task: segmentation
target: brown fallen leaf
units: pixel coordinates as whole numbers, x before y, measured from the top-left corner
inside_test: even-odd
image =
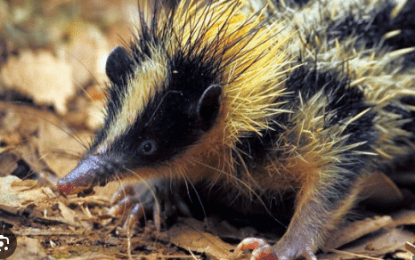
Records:
[[[372,248],[372,250],[366,250],[367,241],[362,241],[365,242],[358,245],[350,247],[346,249],[352,251],[350,252],[362,253],[379,256],[380,257],[387,253],[393,252],[399,249],[403,251],[406,241],[414,241],[415,235],[411,232],[402,229],[398,229],[389,229],[384,231],[386,232],[381,232],[380,234],[370,238],[369,237]]]
[[[407,210],[405,210],[393,215],[394,220],[395,220],[392,224],[393,226],[410,225],[415,225],[415,211]]]
[[[75,94],[75,85],[72,78],[72,68],[65,59],[65,54],[54,56],[50,51],[36,51],[26,50],[20,52],[18,57],[11,56],[2,67],[0,74],[3,83],[10,88],[15,88],[22,93],[31,97],[39,104],[53,104],[59,113],[63,114],[67,111],[66,100]]]
[[[48,208],[56,197],[55,195],[49,187],[41,187],[37,181],[31,180],[22,180],[15,176],[8,176],[0,178],[0,208],[14,214],[25,209],[31,205],[35,205],[41,210],[45,208]]]
[[[8,176],[0,178],[0,209],[10,214],[18,216],[18,212],[23,212],[25,209],[30,208],[32,212],[30,216],[31,220],[44,223],[57,224],[65,223],[77,227],[83,226],[89,228],[92,226],[92,222],[82,222],[77,219],[83,216],[76,213],[70,209],[59,200],[58,203],[62,216],[49,215],[50,209],[56,202],[58,198],[49,187],[41,186],[37,180],[22,180],[15,176]]]
[[[375,217],[374,219],[370,218],[363,220],[354,222],[345,227],[343,227],[336,232],[331,236],[332,238],[327,241],[325,247],[328,248],[338,248],[346,244],[356,240],[361,237],[365,235],[369,234],[389,225],[394,222],[390,216],[384,216],[382,217]]]
[[[48,165],[58,177],[62,177],[68,173],[76,166],[81,156],[86,150],[92,136],[91,132],[85,131],[80,131],[74,132],[67,126],[61,122],[55,122],[44,122],[40,125],[37,142],[40,155],[42,159],[46,161]]]
[[[342,250],[326,249],[328,252],[332,252],[336,254],[325,254],[324,257],[319,257],[319,259],[345,259],[345,256],[350,256],[349,259],[358,258],[367,258],[374,257],[380,260],[386,253],[392,253],[398,250],[403,250],[406,242],[409,241],[414,241],[415,235],[411,232],[405,230],[393,228],[394,229],[385,229],[380,232],[361,239],[350,244],[345,246]],[[355,256],[359,254],[359,257]]]
[[[5,146],[0,153],[0,171],[2,175],[11,174],[17,167],[17,161],[28,165],[28,174],[35,173],[40,174],[39,179],[44,182],[53,184],[56,180],[55,172],[60,177],[68,173],[77,163],[91,137],[90,131],[79,131],[75,132],[61,119],[50,111],[45,109],[38,109],[28,106],[18,105],[8,102],[0,102],[0,124],[5,127],[0,128],[0,139]]]
[[[91,79],[97,83],[102,84],[108,80],[105,71],[105,63],[109,53],[110,53],[111,49],[108,44],[107,39],[103,34],[103,32],[96,25],[78,20],[71,23],[68,37],[70,40],[67,52],[70,53],[68,59],[72,69],[72,76],[76,85],[82,87],[89,83]]]
[[[178,224],[173,227],[168,231],[169,235],[169,242],[170,242],[186,250],[193,251],[200,253],[205,253],[213,256],[219,259],[230,259],[233,257],[233,253],[230,251],[234,249],[234,246],[222,241],[219,237],[203,231],[203,222],[198,221],[194,219],[182,219]]]
[[[328,260],[335,260],[354,259],[361,259],[378,260],[382,260],[382,258],[376,257],[372,257],[366,254],[359,254],[348,251],[344,251],[340,250],[331,249],[328,251],[335,254],[326,254],[322,256],[319,255],[318,259],[323,260],[321,259]]]
[[[392,256],[396,259],[400,259],[411,260],[413,259],[413,254],[409,252],[397,252]]]
[[[79,221],[76,220],[77,214],[76,212],[72,210],[64,204],[62,202],[58,202],[59,207],[62,217],[62,222],[75,226],[79,226],[80,225]],[[92,225],[89,225],[88,228],[91,228]]]

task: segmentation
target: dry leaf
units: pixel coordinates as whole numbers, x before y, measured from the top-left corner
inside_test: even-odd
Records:
[[[15,176],[8,176],[0,178],[0,208],[9,212],[15,214],[20,211],[25,209],[28,205],[35,205],[41,209],[46,208],[52,203],[52,199],[56,199],[56,197],[52,191],[49,187],[40,187],[37,181],[29,180],[24,181]]]
[[[356,221],[352,223],[345,227],[343,227],[332,235],[332,239],[329,239],[326,243],[325,247],[330,248],[338,248],[346,244],[356,240],[361,237],[376,231],[383,227],[390,225],[393,221],[390,216],[384,216],[382,217],[370,218],[360,221]]]
[[[62,177],[68,173],[76,166],[82,155],[86,150],[92,136],[88,131],[79,132],[81,131],[75,132],[60,122],[44,122],[39,130],[38,146],[39,152],[43,160],[45,160],[50,168],[56,173],[58,177]]]
[[[9,103],[0,103],[0,124],[5,125],[0,130],[0,140],[5,144],[9,152],[3,151],[0,157],[0,166],[3,166],[0,171],[9,174],[15,169],[18,161],[22,160],[29,166],[31,171],[42,175],[41,179],[45,181],[53,183],[55,176],[51,174],[50,169],[60,177],[67,173],[76,166],[81,154],[86,150],[86,146],[90,140],[91,135],[88,131],[79,132],[73,132],[64,122],[64,121],[49,111],[37,109],[27,106],[20,106]]]
[[[396,222],[392,223],[394,226],[407,225],[415,225],[415,211],[404,210],[393,216],[393,217],[395,221]]]
[[[106,38],[98,27],[92,24],[79,21],[75,21],[71,26],[70,35],[70,41],[67,52],[70,53],[69,60],[72,70],[72,76],[76,85],[81,87],[86,85],[91,79],[99,84],[103,85],[103,83],[107,81],[107,77],[105,73],[105,66],[108,55],[112,49],[108,45]]]
[[[35,51],[26,50],[21,52],[18,57],[11,56],[2,67],[0,75],[5,85],[11,88],[15,88],[21,92],[33,98],[38,104],[53,104],[57,111],[63,114],[67,111],[66,104],[66,100],[75,94],[75,86],[72,79],[72,69],[63,56],[54,57],[50,51]]]
[[[394,254],[394,258],[396,259],[400,259],[411,260],[413,259],[414,254],[413,254],[409,252],[398,252]]]
[[[182,222],[179,222],[177,226],[172,227],[169,231],[169,242],[170,242],[184,249],[201,253],[206,253],[214,256],[221,259],[229,259],[234,255],[230,251],[234,249],[234,246],[224,242],[218,237],[209,233],[203,231],[203,222],[198,221],[194,219],[186,219]]]
[[[400,229],[389,229],[373,237],[369,237],[361,243],[345,248],[347,251],[364,254],[368,254],[381,257],[385,254],[396,251],[398,249],[404,249],[407,241],[415,241],[415,235],[411,232]],[[367,251],[366,245],[370,242],[371,249]]]
[[[75,226],[79,226],[79,222],[75,221],[77,220],[75,219],[77,214],[63,203],[59,201],[58,203],[61,214],[64,221],[62,222]]]
[[[332,252],[335,254],[319,254],[318,259],[332,260],[364,258],[371,259],[374,257],[379,260],[383,258],[385,254],[394,252],[398,250],[403,250],[405,246],[406,241],[414,241],[415,235],[411,232],[399,229],[389,229],[377,234],[368,236],[350,244],[341,250],[327,250],[328,252]]]

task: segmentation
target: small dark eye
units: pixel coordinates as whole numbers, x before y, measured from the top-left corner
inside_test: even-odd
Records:
[[[144,155],[151,155],[155,153],[157,149],[157,146],[156,141],[152,140],[146,140],[142,142],[140,146],[140,152]]]

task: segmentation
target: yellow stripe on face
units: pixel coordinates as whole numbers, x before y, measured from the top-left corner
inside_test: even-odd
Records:
[[[129,79],[127,88],[122,100],[121,108],[112,123],[107,130],[107,137],[97,150],[106,151],[113,141],[127,131],[128,128],[132,126],[142,112],[149,101],[154,97],[156,93],[161,91],[163,87],[167,84],[168,66],[167,57],[161,50],[154,47],[152,50],[151,58],[147,58],[137,66],[131,79]]]

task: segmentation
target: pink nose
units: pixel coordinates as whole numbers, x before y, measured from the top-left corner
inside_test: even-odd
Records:
[[[71,194],[79,192],[93,187],[97,185],[98,181],[96,178],[96,174],[98,166],[96,162],[95,158],[89,158],[81,162],[77,167],[64,177],[58,180],[57,185],[59,190],[67,194]]]

